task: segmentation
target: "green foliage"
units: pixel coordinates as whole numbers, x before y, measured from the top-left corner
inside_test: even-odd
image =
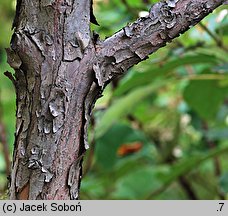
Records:
[[[10,39],[11,35],[11,29],[15,5],[13,3],[16,1],[12,0],[4,1],[6,0],[0,0],[0,31],[1,29],[0,36],[0,124],[4,126],[6,131],[6,136],[7,142],[12,153],[13,144],[14,140],[15,122],[15,95],[14,88],[11,82],[3,73],[6,71],[12,71],[6,62],[5,48],[9,46]],[[5,172],[6,165],[5,160],[3,153],[3,146],[0,138],[0,199],[6,197],[4,190],[6,188],[7,182]],[[1,193],[3,195],[1,198]]]
[[[228,172],[224,173],[220,178],[220,183],[221,189],[222,189],[224,193],[228,193]]]
[[[157,166],[153,165],[154,166],[148,165],[133,171],[129,174],[124,176],[118,183],[116,192],[114,194],[117,198],[124,199],[138,199],[153,198],[157,193],[161,193],[163,191],[171,184],[176,181],[179,177],[184,175],[193,169],[198,165],[206,160],[210,159],[218,155],[228,152],[228,147],[227,147],[209,152],[203,155],[200,155],[189,158],[185,158],[184,161],[179,162],[171,167],[162,165]],[[221,185],[225,192],[227,192],[227,174],[221,178]]]
[[[226,17],[221,18],[223,7],[205,19],[202,24],[207,27],[211,34],[215,35],[216,41],[199,25],[193,28],[169,45],[155,53],[147,60],[133,67],[118,83],[116,87],[106,89],[103,98],[97,102],[94,113],[95,119],[95,125],[90,130],[95,132],[95,140],[91,138],[93,144],[90,148],[95,149],[93,156],[88,156],[85,165],[92,159],[90,170],[86,175],[82,184],[82,198],[97,199],[191,199],[187,189],[191,189],[197,199],[220,199],[225,197],[227,192],[227,177],[226,172],[228,165],[225,161],[228,153],[228,149],[226,140],[228,136],[228,109],[227,104],[227,62],[228,56],[227,51]],[[129,4],[116,0],[107,2],[107,4],[98,4],[96,12],[101,27],[95,27],[102,37],[107,36],[118,30],[128,22],[135,19],[140,11],[148,8],[149,4],[144,4],[140,1],[124,1]],[[118,156],[118,150],[127,143],[134,145],[135,141],[142,143],[142,149],[130,155]],[[190,188],[184,188],[180,179],[184,177]],[[218,161],[220,172],[215,165]],[[216,21],[220,16],[221,22]],[[106,15],[110,12],[110,16]]]
[[[1,30],[0,45],[0,49],[8,47],[9,45],[10,38],[12,25],[12,20],[14,12],[15,4],[15,0],[10,0],[4,1],[6,0],[0,0],[0,26]],[[2,53],[2,50],[1,51]]]
[[[126,117],[131,111],[131,109],[135,107],[139,102],[143,100],[147,97],[152,94],[152,92],[156,90],[163,85],[162,81],[154,85],[150,85],[141,87],[133,90],[133,91],[126,95],[122,97],[118,98],[118,100],[110,106],[110,107],[104,114],[98,122],[97,126],[96,127],[96,138],[98,138],[105,134],[105,133],[112,125],[117,120],[123,117]]]
[[[104,95],[97,103],[94,112],[93,123],[90,128],[90,141],[91,145],[84,161],[84,176],[81,188],[81,199],[190,199],[194,198],[188,193],[189,189],[197,199],[225,199],[228,195],[228,164],[227,160],[228,152],[228,107],[227,103],[228,95],[228,34],[227,27],[228,23],[227,6],[222,6],[209,16],[201,23],[165,47],[156,52],[145,61],[135,66],[120,80],[115,80],[115,83],[106,88]],[[0,23],[1,27],[0,48],[1,63],[0,72],[0,108],[4,113],[2,121],[7,129],[7,141],[12,149],[15,120],[15,96],[12,84],[3,74],[6,70],[10,70],[6,63],[4,48],[9,46],[13,9],[12,5],[14,1],[8,1],[0,0]],[[111,35],[128,23],[133,21],[137,18],[140,11],[148,10],[151,4],[158,1],[125,0],[94,0],[95,14],[100,26],[90,26],[100,34],[101,39]],[[0,185],[6,185],[5,167],[2,146],[0,144]],[[136,145],[141,146],[130,153],[126,151],[126,146],[134,148]],[[120,149],[125,149],[125,153],[120,155]],[[0,193],[5,194],[1,186]],[[183,179],[187,184],[183,186]]]
[[[213,65],[219,62],[219,60],[212,55],[202,54],[197,54],[197,53],[193,55],[188,55],[168,61],[168,62],[161,66],[157,64],[155,65],[151,64],[151,62],[148,63],[146,62],[143,68],[139,68],[142,66],[138,66],[141,73],[138,73],[137,67],[136,65],[136,70],[132,70],[131,77],[122,81],[120,86],[116,89],[115,94],[116,96],[120,95],[133,88],[135,88],[140,85],[144,85],[150,83],[152,83],[155,78],[167,76],[174,70],[180,68],[181,66],[190,65],[188,64],[195,65]]]
[[[185,89],[184,94],[184,98],[191,108],[196,111],[199,115],[201,117],[204,119],[208,119],[209,120],[214,118],[222,104],[227,96],[228,90],[228,88],[221,88],[217,80],[192,80]]]

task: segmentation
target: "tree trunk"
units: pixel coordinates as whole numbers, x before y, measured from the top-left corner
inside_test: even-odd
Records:
[[[11,48],[7,49],[8,61],[15,71],[15,83],[17,99],[17,117],[13,163],[11,178],[10,199],[77,199],[79,195],[83,155],[88,148],[87,139],[87,129],[91,111],[96,100],[100,95],[105,86],[116,76],[125,72],[130,67],[146,58],[150,54],[155,51],[199,21],[214,9],[222,4],[224,0],[209,1],[205,0],[193,1],[189,0],[169,1],[156,4],[151,8],[149,16],[138,20],[134,23],[127,26],[105,41],[99,41],[96,35],[90,35],[90,18],[91,0],[18,0],[16,15],[13,26],[14,30],[11,43]]]
[[[16,138],[10,189],[11,199],[77,199],[80,182],[82,156],[88,147],[85,141],[88,117],[95,99],[99,94],[99,89],[93,82],[92,59],[94,55],[94,46],[90,36],[90,0],[76,1],[20,0],[17,7],[17,13],[14,24],[15,32],[12,38],[11,48],[8,52],[9,59],[13,60],[13,66],[16,72],[17,115]]]

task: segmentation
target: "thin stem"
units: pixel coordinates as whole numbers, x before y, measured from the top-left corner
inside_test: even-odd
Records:
[[[179,178],[179,182],[181,186],[191,200],[198,200],[197,196],[190,183],[185,176],[180,176]]]
[[[216,35],[205,25],[201,22],[200,24],[199,22],[199,26],[206,32],[207,32],[208,35],[216,42],[217,46],[221,48],[225,51],[228,51],[228,48],[224,46],[223,41]]]

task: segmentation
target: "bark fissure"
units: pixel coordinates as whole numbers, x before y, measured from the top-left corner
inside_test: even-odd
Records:
[[[103,41],[99,40],[97,35],[92,35],[90,31],[90,19],[96,23],[92,14],[91,0],[18,0],[15,19],[13,24],[14,32],[11,43],[11,48],[7,50],[9,63],[15,70],[15,83],[17,99],[17,116],[13,165],[11,176],[10,199],[78,199],[82,170],[82,162],[85,152],[89,147],[87,139],[87,131],[93,106],[107,84],[116,77],[126,72],[128,68],[147,58],[148,55],[154,52],[198,22],[205,16],[225,1],[223,0],[206,1],[180,0],[161,2],[152,6],[148,17],[141,18],[125,27],[117,33]]]
[[[95,67],[96,76],[99,80],[99,84],[102,86],[107,82],[108,82],[134,65],[145,59],[160,48],[164,46],[173,39],[183,33],[196,24],[225,1],[219,0],[212,1],[202,0],[197,1],[189,0],[180,0],[178,1],[167,1],[160,2],[152,6],[147,17],[140,18],[136,21],[126,26],[121,30],[97,45],[97,54],[99,57]],[[116,61],[108,62],[112,56]],[[112,70],[106,70],[107,67]]]

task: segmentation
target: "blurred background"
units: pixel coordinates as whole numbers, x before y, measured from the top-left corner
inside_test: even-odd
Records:
[[[84,175],[81,187],[81,199],[222,199],[228,199],[228,6],[222,6],[196,26],[183,35],[154,54],[150,58],[130,69],[126,75],[113,81],[106,89],[101,99],[97,102],[89,131],[90,148],[84,161]],[[15,95],[14,88],[11,82],[3,73],[7,71],[13,72],[6,63],[6,56],[4,48],[8,47],[11,35],[11,25],[15,10],[15,0],[0,0],[0,199],[6,198],[7,178],[9,174],[14,140],[15,118]],[[140,16],[144,16],[154,1],[150,0],[94,0],[94,12],[100,26],[91,25],[92,29],[100,34],[101,39],[111,35]]]

